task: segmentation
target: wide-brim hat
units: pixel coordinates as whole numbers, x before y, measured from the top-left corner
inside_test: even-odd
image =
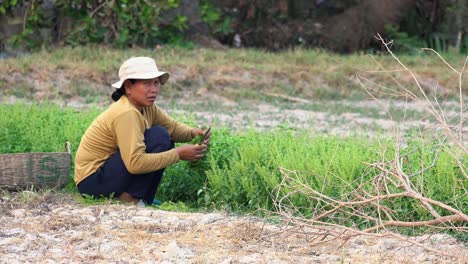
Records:
[[[120,80],[111,86],[118,89],[121,88],[125,80],[130,79],[148,79],[159,78],[160,84],[162,85],[166,83],[169,78],[169,73],[158,70],[156,63],[153,58],[145,57],[132,57],[124,62],[121,66],[118,73]]]

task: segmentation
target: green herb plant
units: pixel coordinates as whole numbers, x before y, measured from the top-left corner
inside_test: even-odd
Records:
[[[314,189],[332,197],[341,197],[375,176],[378,171],[370,170],[366,164],[381,160],[381,154],[384,149],[388,160],[395,155],[395,142],[391,139],[372,139],[365,137],[354,136],[342,138],[324,135],[311,135],[306,131],[290,129],[286,126],[267,132],[260,132],[253,130],[241,133],[234,133],[226,128],[218,128],[213,129],[208,151],[203,159],[197,162],[179,162],[167,167],[156,197],[167,203],[182,203],[190,208],[207,208],[254,212],[259,209],[274,210],[272,192],[284,178],[279,169],[284,168],[300,172],[300,181]],[[0,153],[36,152],[62,151],[64,141],[71,141],[74,153],[84,132],[101,110],[97,109],[81,110],[60,107],[50,103],[28,105],[19,103],[11,105],[0,105]],[[409,142],[405,152],[404,170],[409,174],[416,172],[423,168],[429,168],[411,178],[412,184],[426,197],[443,202],[455,208],[466,208],[468,204],[465,186],[467,182],[450,150],[440,148],[437,142],[428,138],[421,138]],[[424,219],[428,217],[427,211],[419,210],[421,205],[403,198],[392,201],[392,208],[398,208],[394,215],[401,220]],[[306,196],[298,194],[291,196],[291,203],[298,207],[304,215],[311,215],[316,204]],[[192,117],[176,118],[193,126],[194,121]],[[466,157],[459,158],[466,168],[468,162]],[[293,190],[283,189],[286,193]]]

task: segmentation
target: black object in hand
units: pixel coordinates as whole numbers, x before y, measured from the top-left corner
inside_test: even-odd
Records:
[[[211,129],[211,127],[209,127],[205,132],[204,134],[197,143],[197,145],[201,145],[204,144],[205,139],[206,140],[209,133]]]

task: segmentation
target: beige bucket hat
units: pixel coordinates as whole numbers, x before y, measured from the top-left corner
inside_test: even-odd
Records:
[[[161,85],[165,84],[169,78],[169,73],[158,70],[156,63],[153,58],[145,57],[132,57],[124,62],[121,66],[118,73],[120,80],[111,86],[118,89],[121,88],[125,80],[130,79],[150,79],[158,77]]]

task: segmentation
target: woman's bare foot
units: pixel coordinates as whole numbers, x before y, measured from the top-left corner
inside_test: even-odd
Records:
[[[136,204],[139,202],[139,199],[138,199],[134,197],[128,193],[127,192],[123,192],[119,197],[118,195],[118,199],[124,202],[126,202]]]

